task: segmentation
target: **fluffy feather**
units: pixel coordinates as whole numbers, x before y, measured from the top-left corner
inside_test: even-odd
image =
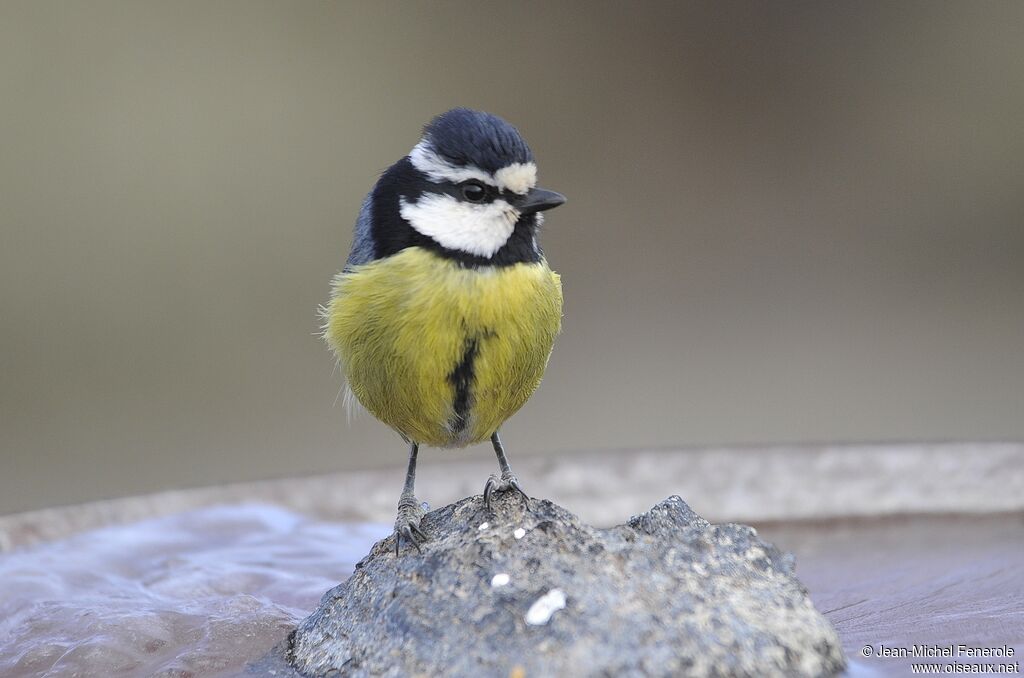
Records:
[[[412,247],[386,258],[351,268],[337,277],[326,317],[325,338],[339,359],[354,395],[373,415],[410,440],[439,447],[459,447],[485,440],[523,405],[541,381],[555,337],[560,330],[562,301],[560,279],[544,261],[501,267],[467,268],[425,249]],[[464,398],[465,411],[459,411],[460,390]]]

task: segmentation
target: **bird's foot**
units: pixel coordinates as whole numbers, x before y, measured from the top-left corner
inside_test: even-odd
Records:
[[[399,502],[394,534],[395,542],[395,553],[397,558],[400,551],[400,547],[403,540],[412,544],[421,553],[421,546],[428,538],[419,526],[424,513],[423,508],[412,494],[403,493]]]
[[[492,474],[486,482],[483,495],[485,507],[488,511],[492,508],[490,502],[493,492],[514,491],[521,495],[527,504],[529,503],[529,497],[521,487],[516,476],[507,470],[500,475]]]

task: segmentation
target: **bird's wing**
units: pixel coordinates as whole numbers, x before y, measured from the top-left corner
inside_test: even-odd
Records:
[[[352,248],[344,269],[370,262],[375,258],[375,250],[371,232],[372,214],[372,192],[364,199],[355,227]]]

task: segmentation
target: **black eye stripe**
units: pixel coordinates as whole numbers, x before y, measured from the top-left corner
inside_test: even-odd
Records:
[[[434,181],[419,170],[415,169],[416,180],[407,183],[406,190],[403,194],[406,199],[412,202],[416,202],[420,196],[426,193],[449,195],[457,200],[471,204],[487,204],[499,198],[514,206],[521,195],[508,190],[503,190],[493,185],[477,179],[469,179],[461,182],[441,181]],[[479,184],[486,192],[484,199],[479,201],[471,201],[464,198],[463,189],[468,184]]]

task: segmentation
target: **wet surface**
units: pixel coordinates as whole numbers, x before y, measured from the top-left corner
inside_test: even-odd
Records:
[[[60,541],[0,554],[0,676],[88,675],[149,676],[234,676],[284,638],[291,627],[313,609],[322,594],[347,576],[374,540],[388,534],[387,526],[323,522],[266,504],[209,508],[85,533]],[[909,675],[911,661],[948,663],[1019,662],[1024,649],[1024,514],[977,516],[918,517],[759,525],[761,535],[797,555],[797,572],[817,605],[838,629],[851,663],[850,676]],[[1014,657],[893,659],[859,655],[866,644],[876,653],[882,644],[890,648],[959,645],[1014,649]]]
[[[323,523],[271,506],[237,506],[212,508],[85,533],[66,540],[0,555],[0,674],[6,678],[34,676],[233,676],[279,641],[314,607],[323,593],[352,572],[357,559],[387,530],[381,527]]]
[[[946,516],[908,517],[801,524],[761,525],[760,535],[797,555],[797,574],[811,592],[814,601],[836,627],[848,656],[855,662],[852,673],[873,671],[881,675],[909,675],[913,663],[968,664],[1016,662],[1018,674],[1024,652],[1024,513],[981,516]],[[913,645],[953,649],[953,657],[879,657],[881,646],[897,652],[903,647],[912,652]],[[972,657],[956,655],[958,644],[979,648],[993,648],[997,654],[1013,652],[1012,656]],[[862,654],[868,645],[872,656]]]

